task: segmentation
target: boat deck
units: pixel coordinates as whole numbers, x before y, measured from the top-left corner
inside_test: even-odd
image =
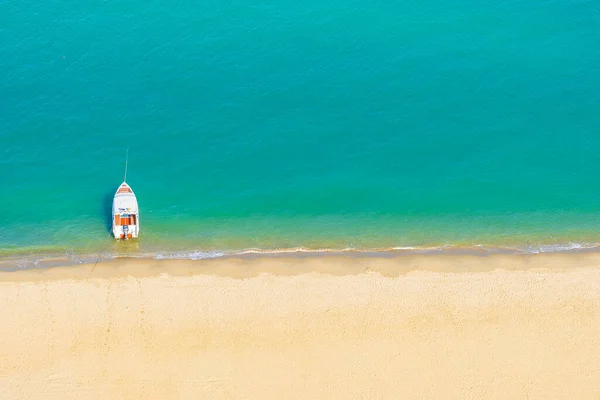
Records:
[[[137,221],[136,215],[132,214],[128,217],[121,217],[121,216],[117,214],[118,215],[114,215],[114,225],[120,226],[129,225],[136,225]]]

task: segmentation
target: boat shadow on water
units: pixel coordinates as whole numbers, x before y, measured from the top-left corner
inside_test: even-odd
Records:
[[[115,189],[113,191],[107,192],[103,195],[102,208],[106,230],[109,235],[112,236],[112,205]]]

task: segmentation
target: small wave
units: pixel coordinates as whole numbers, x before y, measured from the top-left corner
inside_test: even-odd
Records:
[[[449,244],[434,246],[399,246],[383,248],[357,248],[353,247],[339,248],[309,248],[303,247],[271,249],[250,248],[237,250],[187,250],[151,252],[140,252],[116,253],[109,251],[82,253],[70,248],[62,251],[52,252],[29,252],[21,255],[15,254],[0,256],[0,270],[8,271],[13,270],[75,265],[95,263],[122,258],[154,259],[159,260],[200,260],[227,257],[295,255],[310,256],[328,255],[392,255],[460,254],[481,255],[504,254],[527,254],[600,251],[600,243],[586,243],[568,242],[566,243],[542,244],[491,245],[487,244],[469,244],[463,245]]]
[[[543,245],[529,246],[523,249],[525,252],[535,254],[543,253],[564,252],[580,250],[587,250],[591,249],[598,248],[598,244],[567,243],[568,244],[549,244]]]
[[[301,253],[335,253],[355,251],[361,251],[355,248],[331,249],[326,248],[316,249],[312,249],[301,247],[294,248],[267,249],[252,248],[234,252],[229,255],[265,254],[278,254]]]
[[[197,260],[215,258],[222,257],[226,255],[225,253],[216,251],[213,252],[194,251],[190,252],[166,253],[157,253],[153,258],[158,260],[167,259],[182,259]]]
[[[467,254],[480,255],[503,254],[530,254],[592,250],[600,248],[598,244],[567,243],[569,244],[549,244],[518,246],[498,246],[481,244],[462,246],[448,244],[437,246],[400,246],[385,248],[362,249],[358,248],[329,248],[313,249],[301,247],[295,248],[265,249],[255,248],[233,251],[193,251],[170,253],[158,253],[151,257],[158,260],[165,259],[177,259],[198,260],[225,257],[260,255],[269,256],[301,254],[311,255],[353,253],[357,255],[364,254],[382,254],[387,253],[392,254],[396,253],[401,254]]]

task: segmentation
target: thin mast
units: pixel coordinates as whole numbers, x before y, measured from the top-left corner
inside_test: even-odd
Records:
[[[129,149],[128,147],[126,154],[126,162],[125,169],[124,182],[126,182],[127,173],[128,165],[128,155]]]

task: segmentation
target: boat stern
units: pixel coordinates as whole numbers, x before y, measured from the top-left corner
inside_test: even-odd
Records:
[[[120,214],[115,214],[113,220],[113,235],[117,240],[121,240],[134,239],[138,237],[139,231],[139,219],[137,214],[125,213]]]

